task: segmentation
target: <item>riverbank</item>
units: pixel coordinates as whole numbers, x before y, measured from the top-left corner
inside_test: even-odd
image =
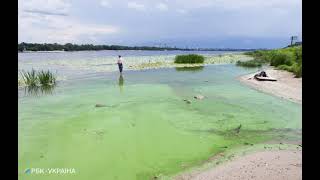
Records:
[[[228,156],[223,153],[217,155],[210,159],[208,163],[209,168],[198,169],[190,172],[180,174],[173,179],[178,180],[228,180],[251,179],[267,180],[268,179],[281,180],[285,179],[296,180],[302,179],[302,148],[301,141],[295,142],[288,142],[291,146],[296,146],[296,148],[291,148],[275,147],[270,149],[265,147],[258,150],[249,152],[244,154],[238,152],[237,158],[234,155]],[[302,78],[295,78],[293,73],[282,70],[277,70],[271,67],[267,67],[265,71],[268,75],[278,80],[276,81],[256,81],[253,76],[257,73],[248,74],[238,77],[238,80],[242,83],[260,91],[267,93],[301,104],[302,102]],[[276,141],[276,144],[282,145],[284,143]],[[211,164],[217,164],[212,166]]]
[[[224,163],[214,168],[209,169],[204,171],[198,171],[192,173],[179,176],[174,179],[179,180],[229,180],[250,179],[269,180],[267,179],[280,180],[287,179],[294,180],[298,180],[302,179],[302,149],[298,148],[294,150],[276,150],[260,151],[248,154],[241,157],[236,158],[229,162]]]
[[[302,78],[296,78],[294,77],[295,75],[289,72],[282,70],[277,70],[273,68],[269,67],[264,71],[268,74],[267,75],[276,79],[278,80],[276,81],[258,81],[253,77],[255,73],[250,74],[238,77],[238,78],[242,83],[260,91],[274,95],[297,103],[302,104]]]

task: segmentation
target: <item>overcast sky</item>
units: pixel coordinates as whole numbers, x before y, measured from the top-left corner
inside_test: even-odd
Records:
[[[137,45],[153,45],[166,44],[170,46],[187,47],[248,48],[274,48],[286,46],[290,41],[290,35],[298,35],[301,41],[302,31],[302,0],[18,0],[19,9],[18,28],[18,42],[55,43],[75,43]]]

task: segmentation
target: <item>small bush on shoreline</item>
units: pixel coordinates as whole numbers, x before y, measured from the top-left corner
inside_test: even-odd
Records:
[[[275,67],[278,69],[280,69],[288,71],[294,73],[296,77],[302,77],[302,46],[293,46],[295,47],[290,47],[281,49],[273,50],[259,50],[250,52],[246,52],[245,54],[251,56],[257,61],[269,63],[270,65]]]
[[[201,55],[193,54],[189,54],[187,55],[177,55],[175,58],[174,63],[183,64],[191,64],[200,63],[204,63],[204,57]]]

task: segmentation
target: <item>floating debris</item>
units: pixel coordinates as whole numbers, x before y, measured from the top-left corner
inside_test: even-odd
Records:
[[[106,107],[106,105],[102,104],[96,104],[95,107]]]
[[[197,95],[193,97],[196,99],[201,100],[205,98],[203,95]]]
[[[234,129],[236,133],[239,133],[242,126],[241,124],[236,128]]]
[[[187,99],[182,100],[184,101],[188,104],[191,104],[191,101]]]

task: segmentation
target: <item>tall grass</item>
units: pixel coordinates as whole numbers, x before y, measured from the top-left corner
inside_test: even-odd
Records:
[[[43,71],[38,72],[38,78],[41,85],[46,86],[55,84],[56,80],[56,78],[54,74],[48,70],[49,71],[45,71],[41,70]]]
[[[38,77],[36,72],[33,68],[30,72],[21,71],[20,73],[23,80],[26,85],[31,86],[36,86],[38,83]]]
[[[56,79],[55,74],[54,74],[48,70],[49,71],[44,71],[42,70],[38,72],[36,70],[32,69],[32,70],[28,72],[24,71],[21,71],[20,73],[23,81],[25,85],[30,86],[51,86],[55,84],[56,83]]]
[[[177,55],[175,58],[175,59],[174,63],[183,64],[189,64],[200,63],[204,63],[204,57],[201,55],[193,54],[190,54],[186,55]]]

